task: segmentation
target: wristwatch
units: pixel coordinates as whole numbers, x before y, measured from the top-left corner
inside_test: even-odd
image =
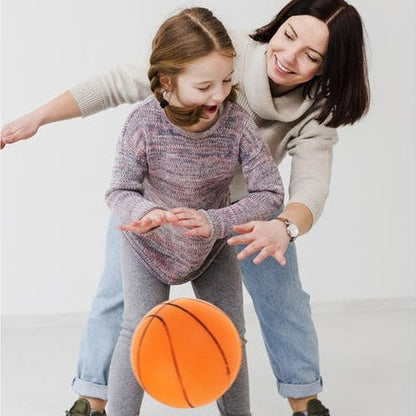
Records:
[[[289,237],[290,237],[290,241],[293,242],[299,234],[299,230],[296,224],[283,217],[276,217],[275,219],[280,221],[284,223],[286,227],[286,231]]]

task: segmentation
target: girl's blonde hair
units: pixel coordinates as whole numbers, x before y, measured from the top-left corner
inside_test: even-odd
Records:
[[[232,42],[223,24],[208,9],[199,7],[192,7],[183,10],[165,21],[160,27],[153,39],[148,74],[151,89],[159,102],[163,100],[163,90],[160,80],[161,75],[171,76],[174,85],[175,77],[182,72],[188,63],[209,54],[214,51],[226,56],[232,57],[236,55]],[[189,126],[197,123],[202,115],[202,107],[184,108],[168,105],[165,109],[166,113],[173,123],[179,126]],[[231,91],[226,100],[236,100],[236,86],[233,86]]]

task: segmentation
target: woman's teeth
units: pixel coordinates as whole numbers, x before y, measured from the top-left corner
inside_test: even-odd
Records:
[[[277,58],[276,61],[278,68],[282,71],[286,73],[290,73],[293,71],[291,71],[281,64]]]

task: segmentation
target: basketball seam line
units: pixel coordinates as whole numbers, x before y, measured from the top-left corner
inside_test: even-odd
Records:
[[[159,320],[163,325],[168,336],[170,349],[175,368],[179,381],[183,395],[189,407],[194,408],[187,395],[186,391],[184,387],[183,380],[180,373],[178,364],[176,358],[175,352],[174,352],[172,340],[168,327],[166,323],[162,318],[157,315],[149,315],[147,318],[155,318]],[[150,319],[149,323],[147,325],[139,344],[140,344],[139,349],[140,351],[141,342],[144,337],[146,331],[150,324],[152,320],[153,319]],[[146,390],[144,386],[143,384],[144,391],[145,390]]]
[[[226,369],[227,375],[230,376],[231,374],[230,368],[228,363],[227,358],[220,344],[214,335],[206,325],[195,315],[193,313],[182,307],[173,303],[167,302],[166,304],[177,308],[180,309],[191,316],[205,329],[216,345],[223,359]]]

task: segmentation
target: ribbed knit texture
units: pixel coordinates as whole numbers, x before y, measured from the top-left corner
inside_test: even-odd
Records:
[[[288,152],[292,159],[289,189],[289,198],[287,202],[301,202],[310,209],[315,223],[323,210],[329,190],[332,162],[332,149],[338,139],[336,130],[317,123],[315,119],[320,112],[321,104],[304,97],[300,87],[280,97],[272,97],[266,70],[266,53],[267,45],[251,40],[246,33],[235,33],[231,35],[238,54],[234,61],[235,69],[233,77],[240,87],[238,103],[251,114],[260,130],[261,137],[269,147],[275,161],[278,165]],[[107,73],[76,86],[70,90],[77,102],[84,117],[106,108],[124,103],[134,103],[147,97],[149,93],[147,76],[143,65],[116,67]],[[246,187],[241,173],[237,173],[231,185],[231,197],[233,201],[240,199],[246,194]]]
[[[283,204],[283,187],[278,170],[251,117],[237,103],[226,103],[218,120],[210,129],[199,133],[186,132],[170,122],[153,96],[135,106],[123,128],[117,149],[110,188],[106,194],[106,200],[112,210],[126,223],[142,218],[148,212],[156,208],[169,209],[183,206],[204,211],[211,225],[212,238],[183,237],[183,229],[169,225],[162,226],[145,234],[126,233],[127,237],[142,260],[153,273],[167,284],[178,284],[193,279],[203,272],[221,248],[232,231],[232,226],[256,219],[266,219]],[[230,205],[229,185],[240,165],[247,182],[248,195],[237,203]]]

